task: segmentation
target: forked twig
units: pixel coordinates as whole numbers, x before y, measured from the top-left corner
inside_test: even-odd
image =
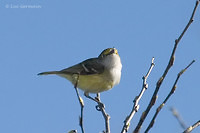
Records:
[[[188,23],[182,32],[178,39],[175,40],[175,44],[170,58],[167,66],[163,74],[158,81],[156,85],[156,88],[150,101],[149,104],[144,112],[143,112],[141,117],[136,127],[133,132],[136,133],[138,133],[143,123],[146,118],[146,117],[154,104],[155,104],[157,98],[157,94],[163,81],[165,78],[169,70],[172,66],[174,62],[175,56],[174,56],[178,45],[183,36],[193,21],[194,15],[196,12],[197,7],[199,3],[199,0],[197,0],[196,3],[196,4],[193,10],[192,14]]]
[[[150,123],[145,131],[145,133],[147,133],[153,126],[155,122],[155,120],[158,114],[163,107],[171,96],[175,91],[177,86],[177,83],[182,74],[196,61],[194,59],[188,66],[179,72],[175,81],[173,85],[171,90],[165,99],[161,105],[160,103],[160,105],[157,109]]]
[[[106,113],[104,103],[103,105],[100,99],[100,93],[97,93],[97,97],[95,98],[100,102],[97,102],[98,106],[97,104],[96,108],[99,112],[100,110],[104,118],[105,122],[105,126],[106,130],[105,133],[110,133],[110,123],[109,125],[110,116]]]
[[[105,105],[101,102],[100,97],[100,93],[97,93],[97,96],[94,98],[89,95],[89,93],[85,92],[84,95],[89,99],[96,102],[98,105],[96,107],[97,111],[101,111],[103,116],[105,120],[105,125],[106,131],[103,132],[110,133],[110,127],[109,122],[110,116],[106,113],[105,109]]]
[[[128,132],[129,126],[130,126],[130,122],[135,114],[139,109],[139,104],[138,104],[146,89],[148,88],[147,79],[153,68],[155,66],[154,62],[154,58],[153,56],[150,67],[146,75],[144,76],[143,76],[142,80],[143,78],[143,82],[142,89],[139,95],[135,97],[134,102],[133,100],[134,104],[130,114],[127,116],[124,122],[124,125],[122,130],[121,133],[125,133]]]

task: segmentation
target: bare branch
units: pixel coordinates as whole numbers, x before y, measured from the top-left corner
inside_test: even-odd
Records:
[[[105,109],[105,105],[101,102],[100,97],[100,93],[97,93],[97,96],[94,98],[89,95],[90,94],[85,92],[84,95],[88,98],[94,101],[98,104],[96,107],[97,111],[101,111],[103,116],[105,120],[105,125],[106,131],[103,132],[108,133],[110,133],[110,129],[109,122],[110,116],[106,113]]]
[[[199,1],[200,0],[196,1],[196,4],[194,8],[190,19],[188,23],[182,32],[178,39],[175,40],[175,44],[172,52],[167,66],[163,74],[160,78],[157,83],[156,88],[150,101],[149,104],[146,109],[143,113],[138,124],[134,130],[133,132],[136,133],[138,133],[143,123],[146,118],[146,117],[154,104],[157,98],[157,94],[163,81],[165,78],[169,70],[172,66],[174,62],[175,57],[175,53],[178,45],[183,36],[193,21],[194,16],[196,12],[197,7],[199,3]]]
[[[80,104],[81,110],[81,116],[79,118],[79,124],[81,128],[82,133],[84,133],[83,120],[83,112],[84,104],[83,100],[80,95],[77,87],[79,80],[79,75],[77,75],[77,80],[75,85],[74,86],[78,99]]]
[[[185,130],[187,127],[183,120],[175,108],[171,107],[170,109],[175,117],[178,121],[183,129]]]
[[[194,124],[186,129],[183,133],[189,133],[194,129],[199,126],[200,126],[200,120],[198,121]]]
[[[124,125],[122,130],[121,133],[126,133],[128,130],[130,125],[130,121],[131,121],[134,115],[139,109],[139,104],[138,104],[145,91],[148,87],[147,81],[146,83],[148,77],[152,70],[155,65],[154,62],[154,58],[153,56],[150,67],[146,75],[144,76],[143,76],[142,80],[143,78],[143,82],[142,89],[139,95],[135,97],[134,102],[133,100],[134,104],[130,114],[127,116],[124,122]]]
[[[145,131],[145,133],[147,133],[153,126],[155,122],[155,120],[158,114],[163,107],[171,96],[175,91],[176,89],[177,83],[181,75],[196,61],[193,60],[188,66],[179,72],[175,81],[173,85],[171,90],[165,99],[161,105],[160,103],[160,105],[157,109],[150,123]]]
[[[99,102],[96,103],[98,104],[96,108],[98,111],[101,111],[105,121],[105,126],[106,130],[105,133],[110,133],[110,123],[109,125],[110,116],[106,113],[105,108],[100,99],[100,93],[97,93],[97,97],[96,98]]]

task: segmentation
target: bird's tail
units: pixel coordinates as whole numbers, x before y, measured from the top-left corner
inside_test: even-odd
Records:
[[[46,72],[42,72],[37,75],[43,75],[56,74],[60,74],[60,72],[58,71],[50,71]]]

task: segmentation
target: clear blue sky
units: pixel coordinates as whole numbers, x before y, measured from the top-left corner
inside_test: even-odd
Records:
[[[59,70],[68,67],[88,58],[98,56],[103,49],[110,47],[114,47],[118,49],[123,65],[122,76],[120,84],[109,91],[101,93],[101,97],[106,106],[106,111],[111,115],[110,124],[112,133],[117,133],[121,131],[125,117],[128,115],[132,107],[132,101],[141,89],[142,83],[142,77],[148,70],[152,56],[155,56],[155,66],[148,80],[149,87],[140,102],[140,110],[133,119],[131,123],[130,132],[134,129],[139,118],[146,107],[155,88],[156,82],[163,72],[167,63],[173,47],[175,39],[179,36],[189,19],[196,0],[162,0],[149,1],[117,0],[59,0],[55,1],[33,0],[0,0],[0,66],[1,70],[0,79],[0,133],[66,133],[72,129],[76,129],[80,132],[80,128],[78,124],[78,118],[80,114],[80,107],[73,86],[66,80],[57,76],[37,76],[38,72],[53,70]],[[189,70],[183,75],[178,83],[176,92],[170,99],[159,115],[151,132],[156,133],[183,132],[182,128],[169,110],[172,106],[176,108],[188,126],[200,119],[200,108],[199,104],[200,88],[198,84],[200,72],[200,9],[199,7],[194,21],[189,29],[181,41],[177,49],[175,62],[173,67],[169,72],[158,94],[158,100],[143,126],[143,132],[156,108],[166,96],[170,90],[178,72],[194,59],[196,60]],[[104,121],[101,113],[95,110],[95,103],[89,100],[84,97],[85,106],[84,115],[84,124],[86,133],[97,133],[104,130]],[[200,132],[200,128],[197,128],[194,133]]]

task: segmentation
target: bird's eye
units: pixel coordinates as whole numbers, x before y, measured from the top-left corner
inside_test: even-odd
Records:
[[[108,55],[113,54],[113,53],[118,54],[116,49],[114,48],[107,48],[109,49],[105,49],[99,56],[100,57],[104,57]]]

